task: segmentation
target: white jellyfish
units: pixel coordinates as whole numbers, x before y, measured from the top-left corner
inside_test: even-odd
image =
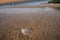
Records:
[[[21,33],[24,35],[30,35],[32,31],[32,28],[26,28],[28,27],[21,29]]]

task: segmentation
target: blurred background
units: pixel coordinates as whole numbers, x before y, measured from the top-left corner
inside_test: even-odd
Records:
[[[23,2],[26,1],[24,2],[29,1],[46,1],[44,0],[0,0],[0,3],[12,2]]]

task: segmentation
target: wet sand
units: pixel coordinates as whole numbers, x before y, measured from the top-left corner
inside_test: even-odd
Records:
[[[10,9],[8,8],[8,9],[0,9],[0,40],[60,40],[60,10],[56,10],[52,8],[46,7],[46,8],[12,8],[12,9]],[[27,35],[27,36],[24,35],[21,33],[21,29],[26,27],[31,27],[33,30],[30,35]],[[16,11],[15,9],[17,9]],[[20,9],[18,10],[18,9]]]

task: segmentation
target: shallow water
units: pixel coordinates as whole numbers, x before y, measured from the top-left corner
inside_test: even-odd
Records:
[[[39,39],[44,40],[60,40],[60,11],[58,10],[53,9],[53,8],[46,7],[44,8],[10,8],[0,9],[0,15],[1,13],[0,18],[0,34],[3,34],[1,35],[0,35],[0,39],[2,40],[6,39],[4,40],[9,40],[7,39],[11,40],[13,39],[14,40],[26,40],[24,39],[28,40],[32,40],[30,39],[35,40],[41,40]],[[33,28],[33,31],[29,37],[28,36],[24,36],[20,31],[20,30],[25,27],[29,27]],[[15,14],[16,12],[16,16]],[[13,15],[13,13],[14,13],[14,14]],[[26,15],[26,13],[27,13],[27,14]],[[4,39],[4,37],[5,37],[5,38]]]
[[[43,11],[48,12],[52,12],[57,11],[55,9],[47,7],[43,8],[10,8],[0,9],[0,13],[30,13],[33,12],[31,13]]]

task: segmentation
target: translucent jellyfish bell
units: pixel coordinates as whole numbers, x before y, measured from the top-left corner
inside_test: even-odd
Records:
[[[21,29],[22,34],[25,35],[30,35],[32,31],[32,28],[26,28],[28,27]]]

